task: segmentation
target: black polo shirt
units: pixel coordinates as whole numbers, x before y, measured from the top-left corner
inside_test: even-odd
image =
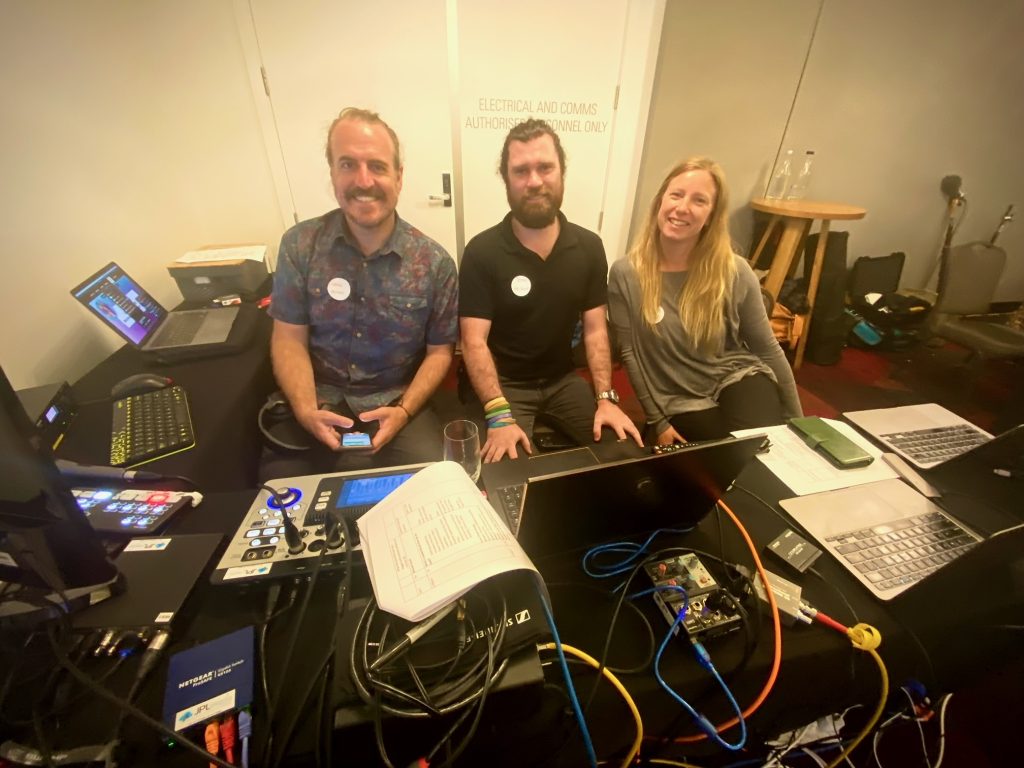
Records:
[[[466,246],[460,268],[459,316],[488,319],[492,322],[488,342],[500,377],[519,381],[558,378],[572,370],[572,337],[581,312],[607,304],[607,262],[602,242],[597,234],[571,223],[559,212],[560,234],[548,259],[543,259],[522,245],[513,233],[510,212],[499,224],[475,236]]]

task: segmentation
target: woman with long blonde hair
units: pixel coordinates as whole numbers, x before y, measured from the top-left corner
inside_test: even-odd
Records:
[[[733,430],[778,424],[802,413],[792,371],[770,327],[757,279],[747,262],[732,251],[728,228],[728,193],[721,167],[711,159],[694,157],[672,168],[652,201],[646,219],[627,256],[612,265],[609,281],[609,310],[627,372],[659,444],[726,437]]]

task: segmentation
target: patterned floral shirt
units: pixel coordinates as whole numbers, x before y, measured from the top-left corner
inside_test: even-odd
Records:
[[[351,237],[342,212],[338,208],[318,218],[303,221],[288,230],[282,238],[274,280],[270,316],[285,323],[309,326],[309,348],[319,398],[332,403],[344,398],[355,413],[388,403],[399,397],[411,381],[425,355],[425,346],[455,343],[457,336],[457,277],[454,259],[437,243],[397,216],[393,234],[380,250],[365,258]]]

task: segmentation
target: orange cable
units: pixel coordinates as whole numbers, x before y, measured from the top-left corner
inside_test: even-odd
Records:
[[[742,713],[744,720],[756,711],[767,697],[775,683],[781,663],[782,650],[781,635],[781,627],[777,603],[760,559],[750,536],[738,518],[724,501],[717,502],[730,517],[739,530],[752,554],[757,570],[767,594],[772,616],[774,643],[774,654],[772,667],[766,683],[757,697]],[[675,738],[672,743],[691,743],[701,741],[709,737],[702,733],[697,735]],[[739,724],[738,716],[729,720],[715,726],[717,732],[721,733]]]

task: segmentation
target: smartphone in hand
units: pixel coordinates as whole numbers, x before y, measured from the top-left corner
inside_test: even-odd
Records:
[[[371,435],[365,432],[347,430],[340,433],[341,443],[339,449],[343,451],[350,450],[368,450],[373,449]]]

